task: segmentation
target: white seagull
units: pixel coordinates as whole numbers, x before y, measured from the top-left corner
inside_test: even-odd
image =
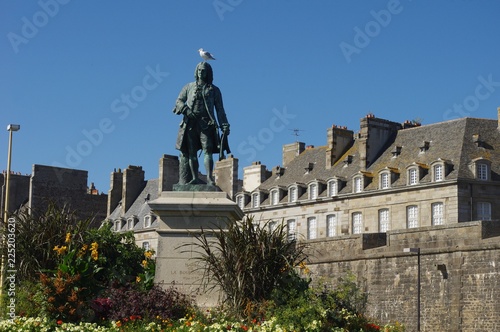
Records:
[[[201,48],[198,50],[201,57],[205,60],[215,60],[215,59],[208,51],[204,51],[203,48]]]

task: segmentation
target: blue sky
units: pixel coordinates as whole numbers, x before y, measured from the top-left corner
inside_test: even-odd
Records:
[[[148,179],[158,177],[158,161],[163,154],[177,155],[174,145],[180,118],[171,112],[182,85],[192,81],[195,67],[201,59],[196,51],[201,47],[213,53],[214,82],[222,91],[226,112],[231,125],[230,145],[234,156],[239,159],[240,169],[258,160],[270,168],[280,164],[282,145],[298,140],[318,147],[326,143],[326,129],[333,124],[359,131],[359,119],[369,113],[392,121],[420,120],[424,125],[462,117],[496,118],[500,99],[500,26],[498,22],[500,2],[493,0],[472,1],[464,0],[394,0],[250,1],[246,0],[172,1],[105,1],[48,0],[32,1],[2,0],[0,6],[0,169],[7,169],[8,123],[21,124],[21,131],[14,133],[12,171],[29,174],[34,163],[87,170],[98,190],[108,193],[110,174],[114,168],[125,168],[129,165],[142,165]]]

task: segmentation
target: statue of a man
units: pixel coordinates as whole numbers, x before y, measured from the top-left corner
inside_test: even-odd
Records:
[[[229,135],[229,125],[223,105],[222,96],[219,88],[212,84],[213,78],[213,72],[211,66],[206,62],[202,62],[197,65],[195,72],[195,77],[196,81],[189,83],[183,87],[176,101],[175,107],[173,111],[176,114],[182,114],[183,117],[178,134],[176,145],[176,149],[180,150],[179,179],[179,184],[198,184],[203,183],[198,176],[199,164],[197,156],[197,152],[201,149],[204,155],[204,164],[207,174],[207,184],[214,185],[213,172],[213,153],[218,152],[220,141],[219,143],[218,127],[220,127],[225,136]]]

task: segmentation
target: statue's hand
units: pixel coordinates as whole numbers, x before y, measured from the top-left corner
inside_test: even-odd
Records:
[[[229,124],[225,123],[221,125],[221,128],[223,132],[225,135],[229,135],[230,134],[230,130],[229,126],[230,128]]]

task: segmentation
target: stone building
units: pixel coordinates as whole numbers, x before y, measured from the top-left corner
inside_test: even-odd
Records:
[[[8,211],[12,213],[24,207],[40,212],[44,212],[51,201],[59,206],[66,206],[71,210],[76,212],[80,219],[92,218],[96,221],[96,225],[106,217],[106,207],[107,195],[101,194],[97,191],[92,183],[88,187],[88,171],[71,169],[34,164],[31,175],[11,174],[9,185],[9,195],[10,195]],[[0,178],[2,185],[2,206],[3,208],[5,193],[5,174],[1,174]]]
[[[327,145],[318,147],[306,146],[302,143],[294,143],[283,147],[283,166],[277,166],[269,173],[263,165],[256,163],[244,169],[243,190],[236,195],[237,203],[247,215],[251,214],[264,221],[275,220],[287,223],[290,235],[310,240],[362,233],[375,233],[429,226],[454,224],[467,221],[500,219],[500,150],[500,132],[498,120],[465,118],[423,126],[408,122],[402,124],[378,118],[370,114],[360,120],[360,131],[356,134],[344,127],[333,126],[327,129]]]

